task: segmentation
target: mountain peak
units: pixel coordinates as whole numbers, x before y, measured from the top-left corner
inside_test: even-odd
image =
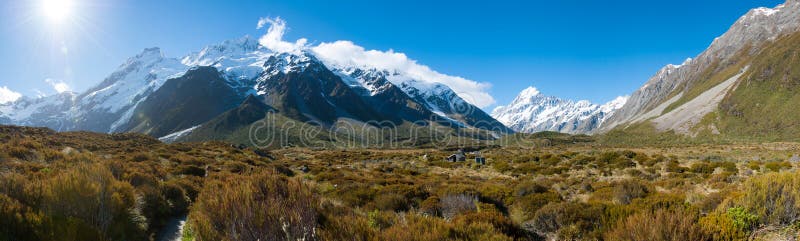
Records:
[[[304,51],[300,53],[281,53],[274,55],[270,56],[268,60],[265,61],[263,66],[265,67],[266,72],[272,75],[276,74],[280,72],[285,73],[296,71],[303,71],[308,68],[318,65],[323,66],[313,55]]]
[[[554,131],[568,133],[592,133],[611,115],[625,104],[627,97],[619,97],[602,105],[598,105],[586,100],[575,101],[551,96],[545,96],[536,88],[531,86],[523,90],[509,105],[497,107],[491,115],[499,121],[517,131],[524,132]]]
[[[163,52],[162,52],[161,48],[157,47],[149,47],[151,48],[146,48],[139,54],[134,57],[138,59],[151,58],[163,58],[164,56]]]
[[[227,40],[219,44],[207,46],[200,52],[205,55],[211,53],[228,54],[237,53],[241,54],[258,50],[259,46],[258,42],[250,37],[248,34],[240,38]]]
[[[150,48],[146,48],[140,53],[135,56],[128,59],[124,65],[120,66],[120,69],[124,69],[139,64],[148,65],[159,61],[165,58],[161,48],[157,47],[152,47]]]
[[[182,58],[181,62],[186,65],[196,65],[209,66],[218,64],[220,61],[231,60],[237,61],[246,59],[250,54],[259,50],[259,43],[248,35],[246,35],[240,38],[227,40],[221,43],[206,46],[201,51],[192,53]]]
[[[783,5],[778,6],[780,7],[773,8],[760,7],[760,8],[753,9],[754,14],[758,15],[762,15],[769,16],[774,14],[779,11],[780,11],[780,8],[782,8]]]
[[[541,94],[539,90],[536,88],[532,86],[529,86],[521,92],[518,96],[518,98],[527,98],[540,95]]]

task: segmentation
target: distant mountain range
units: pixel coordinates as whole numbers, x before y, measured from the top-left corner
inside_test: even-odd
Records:
[[[591,133],[598,128],[617,110],[627,101],[627,97],[619,97],[603,105],[593,104],[586,100],[578,101],[567,100],[552,96],[546,96],[533,87],[529,87],[524,90],[507,106],[500,106],[494,109],[492,116],[516,131],[530,133],[545,131],[551,131],[574,134],[582,134]]]
[[[441,136],[460,136],[475,139],[493,139],[508,133],[550,131],[579,134],[612,133],[658,133],[671,132],[691,137],[761,138],[777,140],[796,139],[800,136],[800,110],[794,105],[800,102],[800,0],[790,0],[774,8],[755,8],[737,20],[727,32],[715,39],[705,51],[679,65],[666,65],[629,97],[621,97],[604,104],[567,100],[542,94],[534,87],[525,88],[510,104],[495,108],[491,116],[467,101],[445,84],[398,70],[333,61],[323,58],[314,50],[272,51],[248,37],[226,41],[179,58],[165,57],[159,48],[149,48],[129,59],[99,84],[82,93],[67,92],[39,98],[24,97],[14,102],[0,105],[0,124],[42,126],[61,131],[82,130],[101,132],[138,132],[161,138],[166,141],[225,140],[247,144],[255,125],[272,134],[281,133],[286,140],[308,139],[320,142],[335,142],[341,139],[373,142],[383,140],[433,143]],[[379,131],[390,126],[404,133],[387,136]],[[365,134],[345,130],[352,126],[367,127]],[[298,127],[314,131],[310,133],[297,131]],[[414,131],[421,126],[425,131]]]
[[[493,138],[513,131],[477,107],[467,102],[446,85],[405,75],[393,70],[325,63],[308,50],[291,53],[270,51],[251,38],[244,37],[208,47],[179,59],[165,57],[159,48],[149,48],[129,59],[101,83],[83,93],[63,93],[42,98],[25,98],[0,106],[0,124],[8,124],[49,127],[60,131],[83,130],[99,132],[139,132],[171,141],[192,140],[235,140],[246,143],[242,135],[232,139],[233,132],[248,127],[265,116],[278,116],[285,122],[296,122],[297,126],[313,126],[325,132],[341,132],[344,123],[354,131],[364,126],[371,128],[402,127],[402,132],[411,132],[410,128],[435,129],[448,135],[468,135],[472,138]],[[202,139],[192,134],[193,130],[202,130]],[[366,138],[356,134],[349,134],[347,138]],[[397,134],[388,138],[410,138]],[[212,124],[221,131],[208,130]],[[424,135],[434,135],[428,131]],[[286,130],[272,129],[276,132]]]
[[[795,107],[800,99],[800,1],[790,0],[774,8],[757,8],[751,10],[737,20],[727,32],[715,39],[708,48],[696,57],[688,59],[680,65],[666,65],[626,100],[620,98],[602,106],[594,105],[584,101],[573,102],[542,95],[532,88],[524,90],[511,104],[494,109],[492,116],[517,131],[530,132],[547,130],[571,133],[606,133],[613,132],[619,136],[631,136],[669,132],[690,137],[779,140],[798,140],[800,136],[800,109]]]

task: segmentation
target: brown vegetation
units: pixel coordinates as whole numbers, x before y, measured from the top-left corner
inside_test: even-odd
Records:
[[[222,143],[163,144],[149,137],[130,134],[56,133],[43,128],[0,127],[0,240],[153,240],[171,218],[189,215],[183,240],[620,240],[742,240],[774,230],[795,233],[800,215],[800,179],[794,163],[786,162],[793,149],[780,146],[702,146],[690,148],[652,148],[624,149],[578,146],[543,148],[494,147],[482,150],[488,165],[471,162],[452,163],[440,161],[452,151],[430,149],[410,150],[313,150],[302,148],[267,150],[242,149]]]

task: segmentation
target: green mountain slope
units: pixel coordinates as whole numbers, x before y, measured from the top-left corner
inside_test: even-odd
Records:
[[[717,119],[713,121],[718,123],[718,127],[722,133],[733,138],[742,139],[775,140],[800,140],[800,32],[779,39],[765,47],[749,61],[749,68],[738,84],[737,88],[726,97],[721,104]]]
[[[603,134],[600,142],[629,144],[654,143],[684,143],[770,141],[800,141],[800,72],[800,33],[788,35],[754,48],[745,48],[736,57],[725,63],[714,63],[698,78],[687,81],[685,87],[677,89],[671,96],[682,94],[680,98],[648,121],[619,126],[613,130]],[[704,115],[699,122],[692,124],[685,133],[677,133],[673,131],[656,128],[660,117],[675,111],[709,90],[735,75],[741,73],[741,75],[730,90],[724,93],[724,97],[715,110]]]

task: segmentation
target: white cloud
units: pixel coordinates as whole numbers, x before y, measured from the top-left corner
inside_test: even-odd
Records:
[[[442,74],[425,65],[420,64],[415,60],[409,58],[403,53],[396,52],[391,49],[387,51],[368,50],[350,41],[342,40],[329,43],[321,43],[315,46],[307,45],[307,39],[301,38],[294,43],[283,41],[283,36],[286,29],[286,22],[280,18],[261,18],[257,24],[260,29],[267,24],[271,24],[266,34],[260,38],[259,43],[263,46],[275,52],[295,52],[308,49],[324,62],[338,66],[354,66],[381,69],[400,73],[420,81],[432,83],[440,83],[448,86],[466,101],[481,108],[489,106],[495,103],[494,98],[487,92],[491,87],[491,83],[479,82],[461,77]]]
[[[1,87],[0,88],[0,104],[3,104],[15,101],[23,96],[19,93],[13,91],[8,88],[9,87],[3,86]]]
[[[264,27],[268,22],[267,20],[270,18],[260,18],[257,24],[257,29],[260,29]]]
[[[36,91],[36,98],[42,98],[48,96],[45,93],[37,89],[33,89],[34,91],[35,93]]]
[[[279,17],[273,19],[269,18],[261,18],[258,23],[257,29],[262,29],[266,23],[270,24],[266,34],[259,39],[259,43],[263,46],[275,52],[283,52],[296,53],[306,48],[307,43],[307,39],[303,38],[299,39],[294,43],[283,41],[282,38],[286,31],[286,22]]]
[[[367,50],[349,41],[338,41],[331,43],[323,43],[311,48],[316,56],[329,63],[340,66],[355,66],[388,70],[394,72],[402,73],[414,79],[430,82],[440,83],[448,86],[461,96],[465,100],[481,108],[491,105],[495,102],[492,96],[488,94],[487,90],[492,86],[487,83],[482,83],[456,76],[452,76],[440,73],[407,57],[404,53],[399,53],[392,50],[385,51],[371,50]]]
[[[48,78],[44,81],[51,85],[56,92],[61,93],[68,91],[71,91],[71,87],[69,85],[62,81]]]

